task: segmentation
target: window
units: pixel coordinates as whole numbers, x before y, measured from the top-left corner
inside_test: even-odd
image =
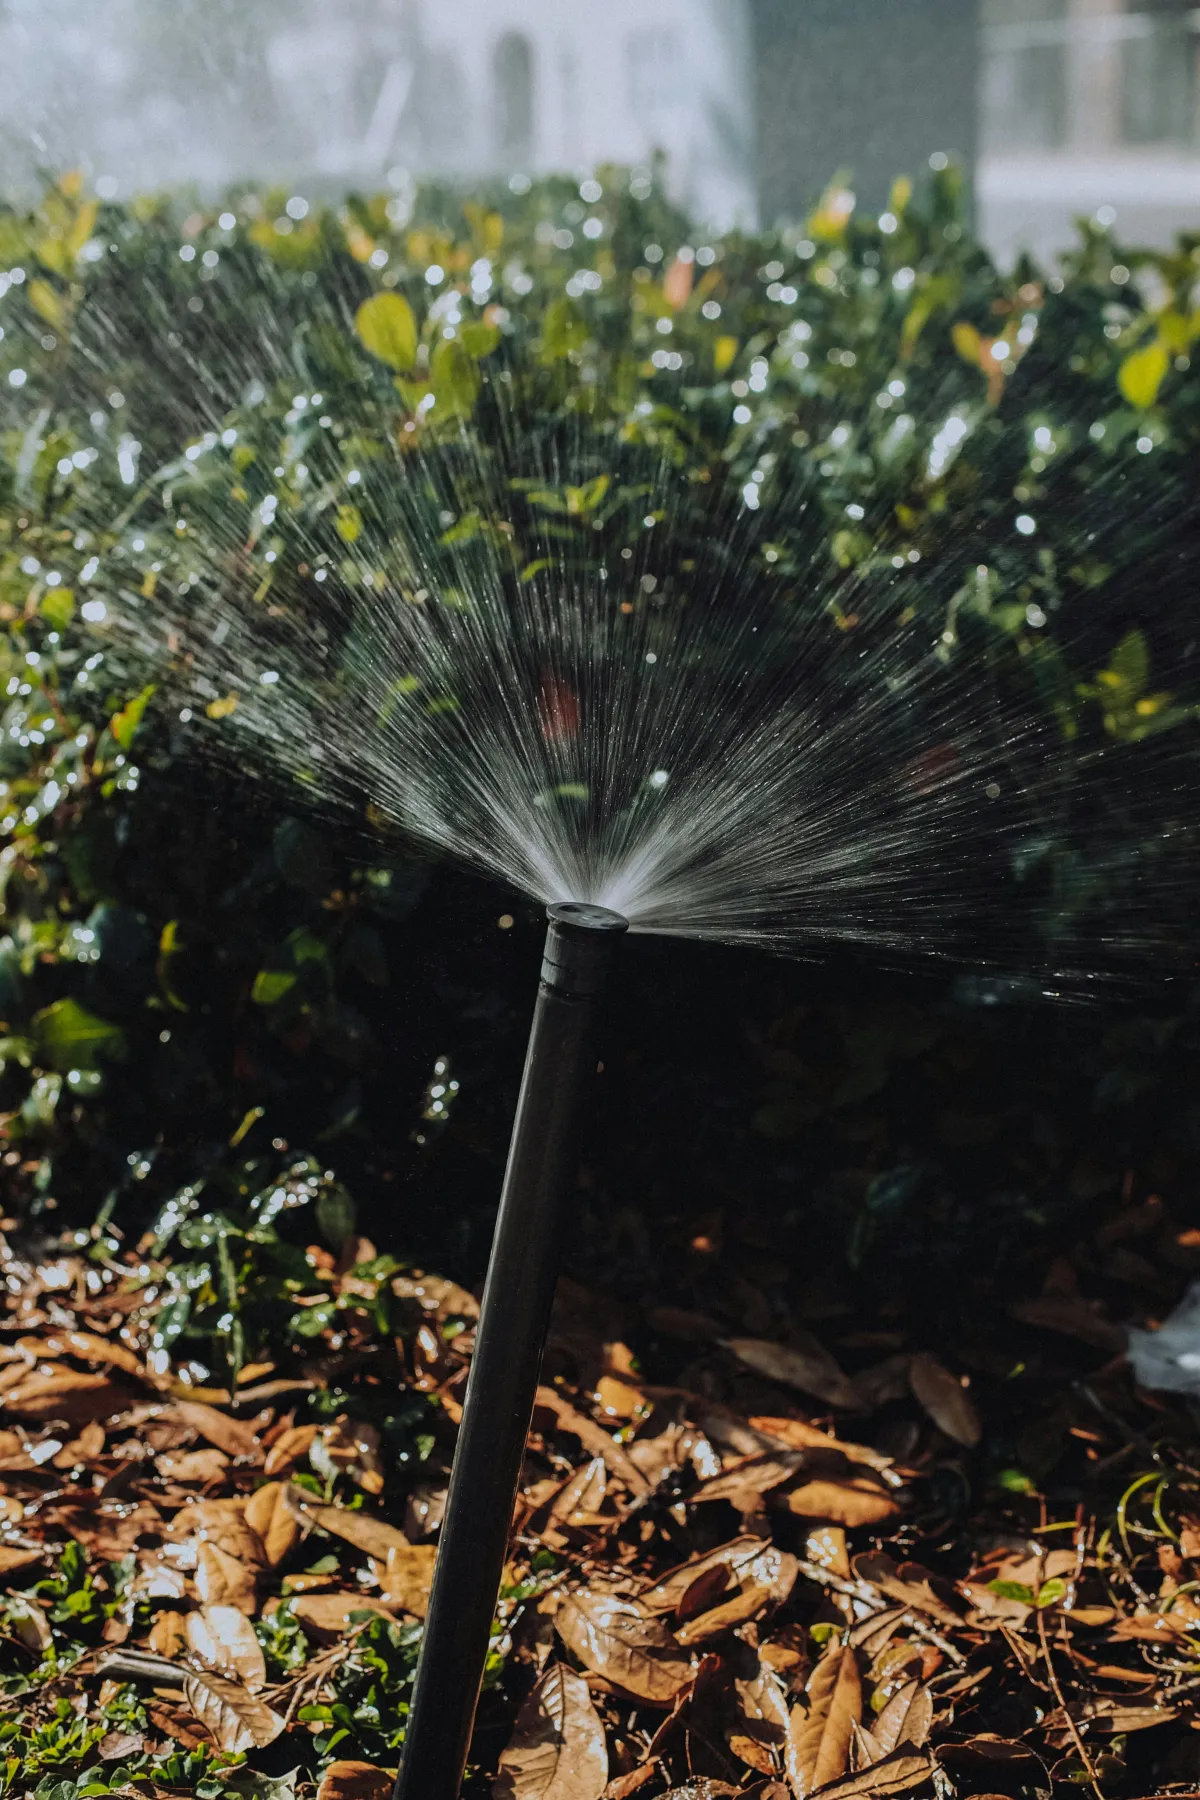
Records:
[[[524,163],[530,159],[533,147],[533,53],[528,37],[511,31],[500,38],[495,49],[492,68],[495,148],[499,160],[506,166]]]
[[[986,148],[998,152],[1029,151],[1060,146],[1066,131],[1066,44],[1069,33],[1063,0],[985,0],[983,11],[984,26],[983,137]]]

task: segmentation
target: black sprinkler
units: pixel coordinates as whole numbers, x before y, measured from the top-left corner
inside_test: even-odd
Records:
[[[456,1800],[464,1772],[507,1550],[517,1488],[555,1289],[562,1217],[574,1182],[578,1118],[595,1066],[592,1025],[596,1002],[618,938],[629,928],[626,918],[601,906],[562,902],[551,906],[541,975],[445,1512],[395,1800]]]

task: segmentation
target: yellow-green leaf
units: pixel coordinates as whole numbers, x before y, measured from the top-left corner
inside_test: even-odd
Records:
[[[571,300],[562,297],[553,301],[546,309],[542,329],[542,355],[547,362],[562,360],[582,349],[588,340],[588,327],[579,310]]]
[[[471,411],[480,387],[480,377],[474,361],[458,339],[442,339],[435,348],[431,360],[431,373],[438,417],[450,414],[466,414]]]
[[[411,305],[404,297],[394,292],[385,291],[372,296],[361,304],[356,313],[355,322],[359,338],[370,352],[397,372],[411,369],[416,358],[418,343],[417,321]]]
[[[983,352],[983,342],[980,332],[967,321],[958,321],[953,326],[951,336],[955,348],[962,359],[977,367],[980,365]]]
[[[1127,356],[1122,363],[1118,375],[1118,385],[1122,395],[1132,406],[1144,410],[1154,404],[1162,382],[1170,366],[1170,358],[1166,346],[1156,338],[1151,343]]]
[[[33,1026],[41,1056],[53,1067],[63,1071],[75,1068],[93,1069],[98,1058],[120,1058],[125,1048],[124,1036],[120,1027],[93,1014],[72,998],[63,998],[34,1015]]]
[[[724,373],[732,364],[738,351],[738,339],[731,335],[721,335],[716,339],[713,354],[715,372],[719,375]]]
[[[64,312],[63,299],[52,285],[43,279],[37,278],[29,282],[28,295],[30,303],[39,316],[56,330],[61,330],[64,322]]]
[[[75,596],[72,590],[64,587],[55,587],[46,591],[40,603],[39,611],[55,631],[61,632],[66,629],[75,611]]]
[[[339,534],[346,543],[354,543],[361,534],[363,521],[360,509],[355,505],[347,503],[338,506],[336,522]]]
[[[290,972],[261,970],[256,976],[251,993],[251,998],[254,1003],[265,1006],[274,1005],[287,994],[296,983],[297,976]]]
[[[500,333],[498,327],[485,321],[470,321],[459,330],[460,341],[471,356],[477,359],[485,357],[495,349],[500,339]]]
[[[130,700],[122,710],[112,717],[109,728],[113,738],[122,750],[128,750],[141,723],[147,706],[156,689],[153,685],[148,685],[137,695]]]

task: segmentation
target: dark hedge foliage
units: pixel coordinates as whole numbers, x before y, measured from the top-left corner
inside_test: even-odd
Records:
[[[1162,888],[1181,893],[1193,826],[1163,783],[1194,755],[1196,606],[1191,554],[1199,419],[1200,237],[1160,254],[1121,250],[1091,222],[1057,274],[997,270],[966,228],[952,169],[917,199],[899,182],[881,219],[862,218],[838,183],[795,230],[706,240],[658,194],[614,171],[463,200],[439,189],[288,210],[286,193],[241,193],[215,209],[172,197],[104,205],[67,177],[29,215],[0,211],[0,665],[6,700],[0,749],[0,1056],[9,1204],[134,1232],[182,1193],[149,1242],[160,1250],[181,1220],[214,1219],[164,1332],[199,1331],[261,1300],[249,1337],[266,1332],[287,1266],[251,1203],[290,1170],[299,1198],[322,1201],[331,1241],[350,1228],[349,1188],[391,1244],[476,1266],[515,1083],[538,929],[534,909],[396,847],[369,853],[316,827],[301,804],[255,793],[203,760],[152,680],[116,655],[104,595],[178,596],[194,541],[218,519],[245,523],[246,566],[264,601],[285,601],[315,575],[313,542],[335,579],[361,579],[362,545],[378,545],[379,580],[387,580],[387,521],[349,471],[418,447],[457,479],[456,539],[496,529],[462,446],[494,458],[513,427],[592,446],[593,484],[526,497],[530,532],[558,531],[578,559],[617,554],[651,465],[678,471],[675,561],[724,507],[758,507],[775,488],[810,499],[759,551],[757,575],[784,606],[814,609],[839,633],[874,594],[926,627],[932,652],[1033,692],[1061,749],[1064,807],[1027,853],[1028,931],[1050,945],[1066,930],[1112,936],[1152,858],[1176,858]],[[783,1143],[816,1116],[775,1081],[746,1140],[755,1096],[717,1057],[696,1079],[737,1122],[731,1143]],[[1096,747],[1143,762],[1164,793],[1153,831],[1121,810],[1119,789],[1089,795],[1091,833],[1070,810]],[[890,1201],[877,1195],[854,1229],[860,1246],[886,1239]],[[1146,1090],[1162,1079],[1163,1044],[1146,1040],[1132,1053]],[[757,1005],[786,1012],[776,976],[753,966]],[[655,1051],[665,1081],[697,1004],[682,1006],[680,1044]],[[908,1055],[882,1025],[884,1071]]]

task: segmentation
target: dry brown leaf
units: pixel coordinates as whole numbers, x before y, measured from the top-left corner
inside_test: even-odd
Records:
[[[287,1502],[285,1482],[276,1480],[267,1482],[247,1499],[244,1514],[245,1521],[262,1543],[267,1562],[272,1568],[277,1567],[286,1557],[299,1539],[301,1526]]]
[[[957,1378],[932,1355],[921,1351],[912,1357],[909,1366],[909,1380],[914,1395],[924,1410],[939,1428],[955,1441],[969,1447],[977,1445],[982,1437],[982,1426],[975,1406]]]
[[[747,1647],[745,1659],[753,1665],[748,1673],[734,1675],[732,1692],[738,1716],[727,1737],[729,1748],[734,1755],[761,1774],[773,1776],[777,1768],[776,1755],[786,1743],[789,1720],[785,1686],[771,1665]]]
[[[317,1800],[390,1800],[396,1776],[372,1764],[350,1760],[338,1760],[329,1764],[323,1774],[317,1794]]]
[[[243,1421],[232,1418],[212,1406],[192,1401],[176,1401],[169,1410],[169,1415],[188,1427],[231,1458],[259,1459],[261,1455],[261,1446],[251,1426]]]
[[[743,1571],[740,1590],[714,1607],[690,1617],[675,1633],[677,1642],[686,1647],[706,1642],[758,1615],[769,1605],[782,1604],[788,1597],[799,1573],[798,1558],[771,1545],[762,1548]]]
[[[586,1451],[602,1457],[610,1473],[625,1483],[633,1495],[644,1498],[652,1491],[649,1482],[623,1449],[604,1428],[569,1404],[556,1390],[547,1386],[538,1386],[535,1405],[555,1413],[558,1428],[578,1438]]]
[[[1124,1331],[1104,1318],[1097,1306],[1089,1302],[1081,1294],[1052,1292],[1014,1303],[1009,1309],[1012,1316],[1021,1323],[1051,1330],[1076,1339],[1115,1355],[1125,1348],[1126,1340]]]
[[[892,1459],[873,1448],[835,1437],[804,1421],[768,1415],[753,1415],[749,1422],[752,1428],[795,1449],[811,1449],[837,1452],[851,1461],[864,1464],[881,1471],[892,1467]]]
[[[31,1569],[42,1560],[43,1550],[39,1547],[0,1545],[0,1577],[7,1578],[16,1572]]]
[[[5,1396],[5,1411],[14,1418],[39,1423],[60,1421],[71,1427],[81,1426],[93,1420],[108,1418],[127,1409],[135,1402],[135,1395],[103,1375],[80,1372],[66,1367],[57,1367],[50,1371],[29,1376]]]
[[[1177,1709],[1170,1706],[1130,1705],[1124,1701],[1107,1697],[1102,1697],[1086,1703],[1078,1710],[1077,1718],[1088,1721],[1089,1735],[1113,1736],[1146,1729],[1169,1722],[1178,1716]]]
[[[183,1682],[184,1696],[196,1717],[205,1725],[220,1748],[228,1752],[246,1751],[268,1745],[278,1737],[284,1728],[284,1719],[238,1683],[215,1673],[188,1673]]]
[[[344,1592],[328,1594],[304,1594],[291,1599],[290,1610],[308,1636],[321,1643],[331,1642],[345,1635],[350,1628],[352,1614],[366,1612],[394,1619],[394,1609],[377,1597],[356,1593]]]
[[[68,1468],[100,1458],[104,1451],[106,1436],[103,1425],[97,1420],[93,1420],[84,1426],[76,1437],[65,1445],[53,1460],[54,1467]]]
[[[605,1416],[621,1421],[631,1420],[647,1409],[647,1401],[639,1389],[611,1374],[604,1374],[598,1382],[593,1397]]]
[[[266,1682],[265,1659],[250,1620],[234,1606],[215,1605],[186,1616],[185,1631],[188,1645],[193,1654],[218,1673],[240,1681],[251,1692],[258,1691]]]
[[[187,1647],[188,1639],[185,1615],[177,1611],[168,1609],[158,1613],[148,1635],[147,1645],[150,1650],[164,1657],[173,1658],[181,1656]]]
[[[826,1519],[844,1527],[857,1527],[881,1523],[896,1516],[902,1509],[893,1494],[869,1471],[865,1469],[842,1480],[816,1479],[801,1483],[786,1494],[788,1510],[800,1517]]]
[[[384,1474],[380,1451],[380,1433],[373,1425],[342,1415],[321,1429],[309,1448],[309,1460],[316,1472],[326,1480],[344,1473],[366,1492],[375,1495],[383,1492]]]
[[[701,1556],[695,1557],[664,1575],[655,1585],[638,1596],[638,1603],[643,1611],[653,1614],[677,1613],[685,1597],[696,1585],[699,1580],[712,1572],[724,1573],[727,1584],[741,1582],[765,1548],[763,1538],[748,1535],[736,1538]]]
[[[861,1683],[854,1651],[837,1646],[822,1656],[810,1675],[803,1698],[792,1708],[784,1757],[788,1780],[798,1800],[804,1800],[816,1790],[839,1778],[847,1768],[854,1725],[860,1720],[862,1709]]]
[[[848,1579],[851,1573],[844,1528],[840,1525],[829,1524],[816,1527],[808,1532],[805,1547],[805,1560],[843,1579]]]
[[[555,1616],[555,1626],[564,1643],[588,1669],[602,1675],[625,1692],[660,1705],[669,1705],[692,1680],[692,1661],[658,1619],[643,1612],[637,1604],[623,1597],[583,1588],[568,1595]]]
[[[690,1619],[675,1631],[676,1641],[685,1648],[691,1648],[709,1642],[758,1615],[772,1600],[771,1588],[766,1584],[750,1581],[745,1583],[733,1596],[714,1607]]]
[[[891,1697],[878,1715],[870,1730],[862,1735],[870,1741],[873,1763],[887,1756],[904,1744],[920,1749],[928,1740],[933,1714],[932,1700],[928,1689],[919,1682],[913,1681],[906,1684]]]
[[[751,1455],[734,1462],[719,1474],[701,1483],[690,1497],[695,1502],[730,1500],[736,1504],[740,1496],[751,1496],[769,1491],[794,1477],[805,1465],[808,1456],[806,1451],[782,1451],[772,1453]]]
[[[147,1379],[145,1368],[136,1354],[120,1343],[94,1333],[76,1330],[54,1331],[42,1346],[42,1353],[50,1356],[70,1353],[84,1360],[118,1368],[142,1380]]]
[[[847,1776],[818,1790],[822,1800],[873,1800],[875,1796],[897,1795],[911,1790],[928,1781],[932,1771],[930,1757],[905,1748],[891,1754],[858,1773]]]
[[[493,1792],[496,1800],[600,1800],[608,1781],[608,1761],[604,1729],[592,1703],[586,1681],[563,1664],[557,1662],[544,1672],[519,1712],[511,1740],[501,1756]]]
[[[270,1477],[283,1477],[289,1474],[300,1460],[305,1457],[318,1432],[318,1426],[308,1424],[290,1427],[281,1433],[268,1451],[264,1466],[264,1473]]]
[[[156,1471],[167,1479],[184,1484],[203,1484],[220,1479],[229,1465],[229,1459],[223,1452],[213,1448],[191,1451],[168,1451],[157,1457],[154,1464]]]
[[[418,1619],[424,1619],[427,1612],[436,1556],[436,1545],[413,1545],[405,1542],[391,1547],[380,1575],[381,1596],[385,1602]]]
[[[195,1535],[199,1540],[213,1544],[221,1550],[255,1568],[265,1567],[265,1556],[261,1540],[246,1520],[244,1500],[232,1499],[205,1499],[189,1503],[179,1510],[172,1522],[169,1535],[176,1540]]]
[[[786,1347],[769,1340],[741,1337],[722,1340],[725,1346],[748,1368],[770,1380],[776,1381],[825,1401],[830,1405],[850,1410],[862,1410],[861,1397],[852,1380],[842,1371],[834,1358],[815,1338],[802,1333],[802,1342]]]
[[[252,1619],[256,1612],[256,1573],[239,1559],[211,1542],[204,1541],[198,1544],[195,1589],[204,1606],[232,1606]]]
[[[908,1563],[897,1566],[891,1558],[881,1551],[857,1555],[852,1564],[854,1574],[889,1596],[951,1627],[959,1627],[963,1621],[938,1595],[931,1584],[930,1572],[917,1564]]]
[[[310,1524],[351,1544],[382,1562],[386,1562],[390,1549],[410,1548],[405,1534],[396,1527],[366,1513],[314,1502],[303,1489],[290,1484],[285,1491],[285,1501],[288,1507],[301,1522]]]

